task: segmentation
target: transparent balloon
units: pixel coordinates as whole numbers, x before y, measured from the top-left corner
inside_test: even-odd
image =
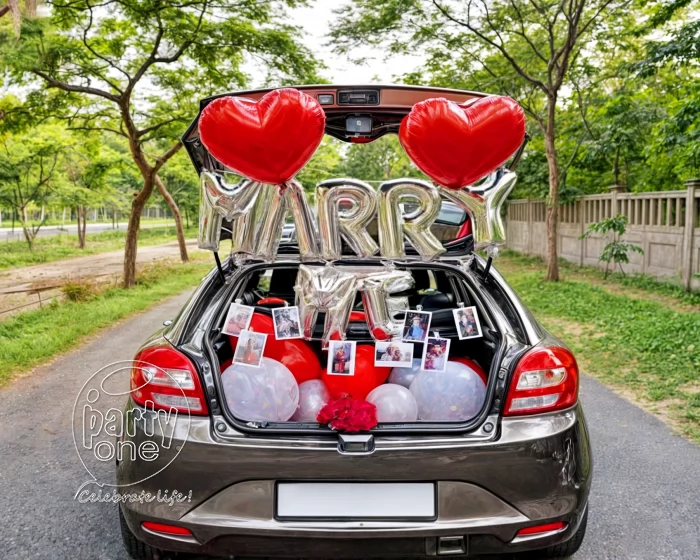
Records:
[[[418,414],[418,410],[416,400],[410,391],[401,385],[389,384],[385,384],[379,386],[369,393],[366,400],[376,406],[378,422],[413,422],[417,420]]]
[[[291,418],[291,421],[300,422],[316,422],[318,414],[321,409],[330,400],[330,394],[323,381],[317,379],[303,382],[299,386],[299,401],[298,406]]]
[[[418,416],[419,420],[442,421],[465,421],[474,417],[480,410],[485,400],[486,388],[483,380],[475,370],[462,363],[449,361],[444,372],[438,372],[420,371],[410,386],[410,391],[416,399],[418,410]]]
[[[411,384],[421,369],[421,359],[413,359],[412,366],[410,367],[395,367],[392,369],[388,379],[388,383],[400,385],[406,388],[409,388]]]
[[[233,415],[242,420],[263,422],[261,421],[276,422],[287,421],[295,412],[299,403],[299,388],[295,379],[290,370],[279,362],[270,358],[264,357],[260,368],[238,364],[234,364],[226,369],[222,375],[222,379],[225,399]]]

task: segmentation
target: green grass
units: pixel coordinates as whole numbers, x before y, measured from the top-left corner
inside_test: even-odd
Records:
[[[86,249],[79,249],[77,235],[70,235],[62,234],[54,236],[37,238],[34,250],[30,251],[25,241],[0,242],[0,269],[51,262],[63,259],[123,249],[126,232],[124,229],[100,232],[86,235]],[[174,226],[142,229],[139,234],[139,245],[143,246],[161,244],[177,240]],[[185,237],[196,237],[196,228],[185,229]]]
[[[11,317],[0,323],[0,386],[7,384],[13,378],[80,344],[85,338],[106,327],[137,312],[142,311],[168,297],[173,296],[199,284],[203,276],[211,270],[211,263],[194,262],[185,264],[162,263],[144,268],[139,274],[137,287],[130,290],[111,288],[81,301],[55,302],[41,309],[27,312]]]
[[[171,218],[152,218],[145,216],[141,216],[141,225],[150,224],[168,225],[172,226],[175,221]],[[63,226],[74,225],[76,221],[65,221],[58,217],[54,219],[49,217],[43,221],[42,226]],[[3,212],[2,228],[8,228],[12,227],[11,214],[9,219],[8,212]],[[128,222],[128,215],[121,216],[118,223],[122,226]],[[30,220],[28,225],[35,227],[40,224],[40,220]],[[21,222],[15,221],[14,226],[16,231],[21,232]],[[109,220],[104,220],[101,215],[97,223],[113,223]],[[87,223],[93,223],[90,219]],[[92,216],[91,212],[88,216]]]
[[[685,434],[700,442],[700,311],[698,294],[686,294],[674,286],[652,282],[649,278],[615,277],[604,283],[597,272],[568,265],[563,265],[561,282],[556,283],[544,282],[545,267],[541,260],[508,254],[498,259],[497,267],[543,324],[570,345],[576,354],[582,370],[632,394],[649,408],[666,416]]]
[[[639,289],[651,294],[672,298],[683,304],[695,306],[700,306],[700,291],[688,292],[676,282],[675,284],[671,279],[665,281],[648,275],[632,274],[623,274],[619,272],[612,272],[605,280],[603,271],[597,268],[585,266],[581,267],[568,261],[560,259],[560,270],[563,276],[570,279],[587,281],[604,282],[609,286],[619,286]],[[506,250],[501,252],[502,256],[522,265],[544,267],[542,259],[523,255],[513,251]]]

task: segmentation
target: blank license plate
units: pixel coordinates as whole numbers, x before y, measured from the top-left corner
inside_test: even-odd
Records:
[[[277,518],[312,519],[431,519],[436,518],[435,487],[432,483],[293,483],[279,482],[277,488]]]

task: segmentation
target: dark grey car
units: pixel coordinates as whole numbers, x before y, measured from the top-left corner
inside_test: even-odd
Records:
[[[220,373],[232,357],[232,347],[222,329],[228,308],[234,300],[254,307],[257,314],[269,316],[275,307],[294,303],[294,284],[299,264],[292,245],[282,245],[275,263],[224,261],[221,271],[214,269],[204,280],[175,320],[145,343],[135,359],[155,366],[132,369],[132,395],[127,404],[129,426],[123,438],[137,448],[158,437],[169,444],[148,460],[125,454],[116,469],[122,492],[152,494],[176,490],[185,496],[171,502],[136,500],[120,504],[124,544],[134,559],[156,558],[162,550],[235,557],[341,558],[461,556],[538,551],[536,558],[564,558],[576,552],[585,534],[592,466],[588,433],[578,394],[578,371],[575,359],[565,345],[540,326],[493,266],[474,254],[470,235],[445,244],[449,251],[436,262],[426,263],[409,258],[393,265],[412,274],[415,286],[401,295],[411,308],[432,312],[431,329],[452,340],[452,352],[469,356],[487,373],[486,398],[478,414],[465,422],[422,421],[400,424],[382,423],[367,433],[346,435],[312,422],[247,422],[233,416],[227,405]],[[452,311],[459,304],[477,307],[483,337],[459,340]],[[417,100],[440,93],[468,97],[476,94],[405,87],[400,101],[408,108]],[[350,322],[348,340],[372,341],[366,322]],[[379,261],[349,259],[334,266],[382,270]],[[325,498],[334,504],[331,514],[313,507]],[[364,499],[377,504],[375,511],[355,511]],[[301,88],[309,93],[335,91],[333,86]],[[179,412],[165,416],[158,409]],[[382,88],[379,97],[392,99]],[[399,114],[398,101],[390,109]]]

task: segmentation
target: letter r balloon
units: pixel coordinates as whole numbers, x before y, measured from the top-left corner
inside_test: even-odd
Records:
[[[332,179],[318,183],[316,193],[321,251],[322,258],[326,260],[336,260],[342,257],[342,238],[358,257],[370,257],[380,249],[366,229],[369,223],[374,219],[377,206],[375,191],[368,183],[354,179]],[[350,208],[340,208],[344,204]]]
[[[414,179],[399,179],[383,183],[379,188],[378,213],[378,226],[381,256],[388,258],[400,258],[405,256],[404,235],[425,261],[429,260],[445,252],[445,248],[432,232],[430,228],[439,214],[441,206],[440,193],[436,187],[425,181]],[[417,208],[409,212],[404,212],[401,202],[407,199],[417,201]]]

